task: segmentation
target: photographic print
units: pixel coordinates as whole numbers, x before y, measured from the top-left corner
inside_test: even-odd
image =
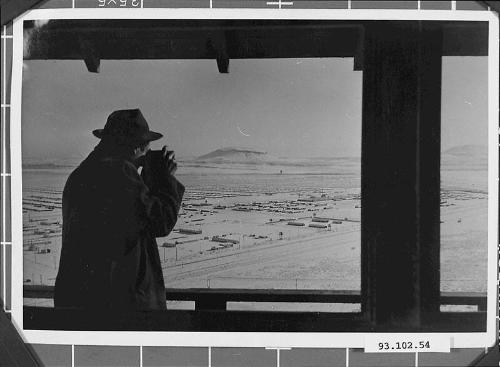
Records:
[[[22,191],[22,288],[23,328],[29,330],[86,331],[213,332],[230,339],[230,332],[286,333],[328,333],[404,332],[487,333],[492,240],[496,235],[495,196],[490,174],[498,154],[491,146],[491,63],[488,20],[399,20],[341,19],[262,19],[246,18],[124,19],[24,19],[17,27],[22,36],[22,58],[17,65],[21,107],[18,135],[20,142],[18,189]]]
[[[220,74],[213,60],[124,61],[103,62],[101,74],[93,75],[78,61],[48,63],[43,61],[27,62],[25,71],[34,77],[24,79],[34,95],[54,95],[57,89],[60,93],[54,100],[66,99],[70,88],[79,85],[70,101],[59,104],[68,108],[67,112],[38,114],[50,106],[33,105],[33,116],[46,116],[46,123],[35,122],[23,131],[26,146],[34,149],[24,151],[25,244],[33,249],[25,255],[25,277],[35,284],[53,285],[57,273],[63,226],[61,210],[64,186],[69,175],[100,142],[90,131],[103,126],[112,110],[139,106],[153,128],[166,136],[156,145],[166,144],[175,152],[178,168],[175,177],[186,187],[175,226],[168,235],[156,238],[166,286],[171,288],[342,289],[360,290],[360,208],[361,82],[360,73],[352,70],[352,59],[301,59],[267,60],[234,60],[229,74]],[[26,102],[35,100],[26,87]],[[81,117],[73,116],[75,109],[81,110]],[[58,135],[67,130],[67,139]],[[68,75],[75,79],[68,85]],[[81,156],[71,157],[80,150]],[[41,93],[40,88],[51,88]]]

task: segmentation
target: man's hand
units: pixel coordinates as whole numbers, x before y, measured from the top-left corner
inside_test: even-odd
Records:
[[[177,164],[175,160],[175,155],[174,151],[171,151],[167,150],[167,146],[163,146],[162,149],[162,153],[166,166],[167,172],[172,175],[174,175],[177,169]]]

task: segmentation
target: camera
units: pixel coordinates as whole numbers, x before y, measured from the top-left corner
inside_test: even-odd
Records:
[[[161,150],[149,150],[144,157],[144,167],[148,170],[156,171],[167,170],[171,173],[175,172],[176,166],[174,159],[174,151],[169,151],[165,148]]]
[[[149,163],[158,163],[164,160],[163,151],[161,150],[150,150],[146,153],[145,157],[145,161]]]
[[[157,162],[164,161],[168,163],[168,162],[173,161],[174,157],[174,151],[169,151],[167,150],[165,154],[163,150],[149,150],[146,154],[146,158],[145,156],[146,161],[153,162]]]

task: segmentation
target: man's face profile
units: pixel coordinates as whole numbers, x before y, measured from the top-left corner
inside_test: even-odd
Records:
[[[140,146],[134,149],[134,159],[136,160],[140,158],[141,157],[145,156],[150,149],[150,144],[149,142],[143,147]]]
[[[150,149],[150,144],[149,142],[144,146],[140,146],[134,149],[134,154],[133,159],[137,166],[139,166],[139,167],[144,165],[144,158],[147,153]]]

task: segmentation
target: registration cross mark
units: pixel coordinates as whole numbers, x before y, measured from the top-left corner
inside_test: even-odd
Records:
[[[280,1],[270,1],[266,2],[266,5],[270,6],[273,5],[278,5],[278,8],[281,9],[283,5],[284,6],[293,6],[293,2],[291,1],[284,1],[278,0]]]

